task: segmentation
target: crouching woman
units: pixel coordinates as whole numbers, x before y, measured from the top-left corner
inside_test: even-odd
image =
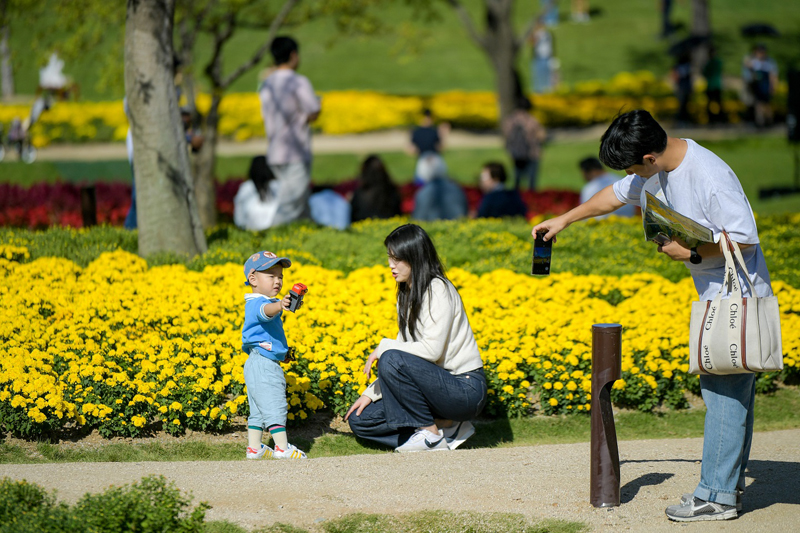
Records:
[[[486,403],[487,389],[482,360],[459,293],[445,275],[440,259],[428,234],[417,225],[408,224],[395,229],[385,240],[389,266],[397,284],[398,335],[396,339],[383,339],[367,359],[364,371],[369,378],[373,364],[377,361],[378,377],[352,405],[345,417],[355,435],[395,448],[398,452],[426,451],[454,449],[476,432],[470,420],[479,414]]]

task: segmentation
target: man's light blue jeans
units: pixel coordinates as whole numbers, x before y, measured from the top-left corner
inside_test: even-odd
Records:
[[[753,412],[755,392],[755,374],[750,373],[719,376],[711,375],[700,376],[702,394],[707,410],[705,421],[703,451],[700,483],[694,493],[695,497],[725,505],[736,505],[736,491],[745,489],[745,474],[751,446],[753,429]]]

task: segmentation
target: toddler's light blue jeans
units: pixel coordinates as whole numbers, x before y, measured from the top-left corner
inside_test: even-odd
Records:
[[[250,414],[248,418],[248,426],[259,427],[266,429],[273,425],[285,425],[287,420],[286,382],[283,370],[278,362],[262,356],[258,351],[252,350],[244,366],[244,376],[247,392]]]
[[[749,373],[720,376],[700,376],[702,394],[707,410],[705,421],[703,451],[700,483],[694,493],[695,497],[725,505],[736,505],[736,491],[745,489],[745,472],[750,452],[753,428],[753,412],[755,392],[755,374]]]

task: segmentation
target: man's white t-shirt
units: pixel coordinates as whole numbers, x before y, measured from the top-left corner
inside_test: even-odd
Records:
[[[756,244],[741,251],[758,297],[771,296],[770,278],[760,244],[753,211],[737,177],[730,167],[716,155],[690,139],[684,139],[687,143],[687,151],[679,166],[670,172],[661,172],[648,179],[659,181],[662,193],[657,196],[671,208],[712,230],[715,242],[719,242],[723,230],[729,234],[732,240],[741,244]],[[697,266],[686,261],[701,300],[712,300],[721,287],[724,274],[724,258],[720,257],[704,258]],[[614,183],[613,189],[618,199],[627,204],[642,205],[646,179],[634,174]],[[746,283],[741,283],[745,296],[749,296],[749,289]]]
[[[281,68],[273,72],[261,85],[259,89],[262,116],[269,141],[267,155],[267,160],[270,165],[282,165],[290,163],[308,162],[312,161],[310,127],[307,116],[320,111],[320,102],[307,78],[288,68]]]

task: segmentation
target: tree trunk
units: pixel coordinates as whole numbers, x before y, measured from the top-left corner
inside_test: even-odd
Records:
[[[702,37],[706,39],[692,50],[692,64],[693,68],[696,72],[700,72],[709,59],[711,32],[710,12],[707,0],[692,0],[692,20],[691,35],[694,37]]]
[[[520,95],[521,90],[515,64],[518,50],[511,18],[513,0],[488,0],[485,2],[486,8],[486,32],[484,37],[485,49],[495,73],[495,80],[500,112],[501,121],[514,110],[516,100]]]
[[[10,26],[7,24],[0,28],[0,77],[2,77],[2,98],[7,99],[13,97],[15,93],[12,62],[9,45],[10,31]]]
[[[137,194],[138,234],[139,252],[143,257],[158,252],[171,252],[191,257],[206,251],[206,242],[197,208],[186,145],[173,78],[173,36],[174,0],[128,0],[125,34],[125,85],[134,143],[134,165]]]
[[[205,120],[204,137],[203,146],[197,154],[195,162],[195,187],[200,215],[204,228],[210,228],[217,224],[216,194],[214,174],[218,136],[219,110],[222,94],[215,91],[212,95],[212,100],[210,108]]]

